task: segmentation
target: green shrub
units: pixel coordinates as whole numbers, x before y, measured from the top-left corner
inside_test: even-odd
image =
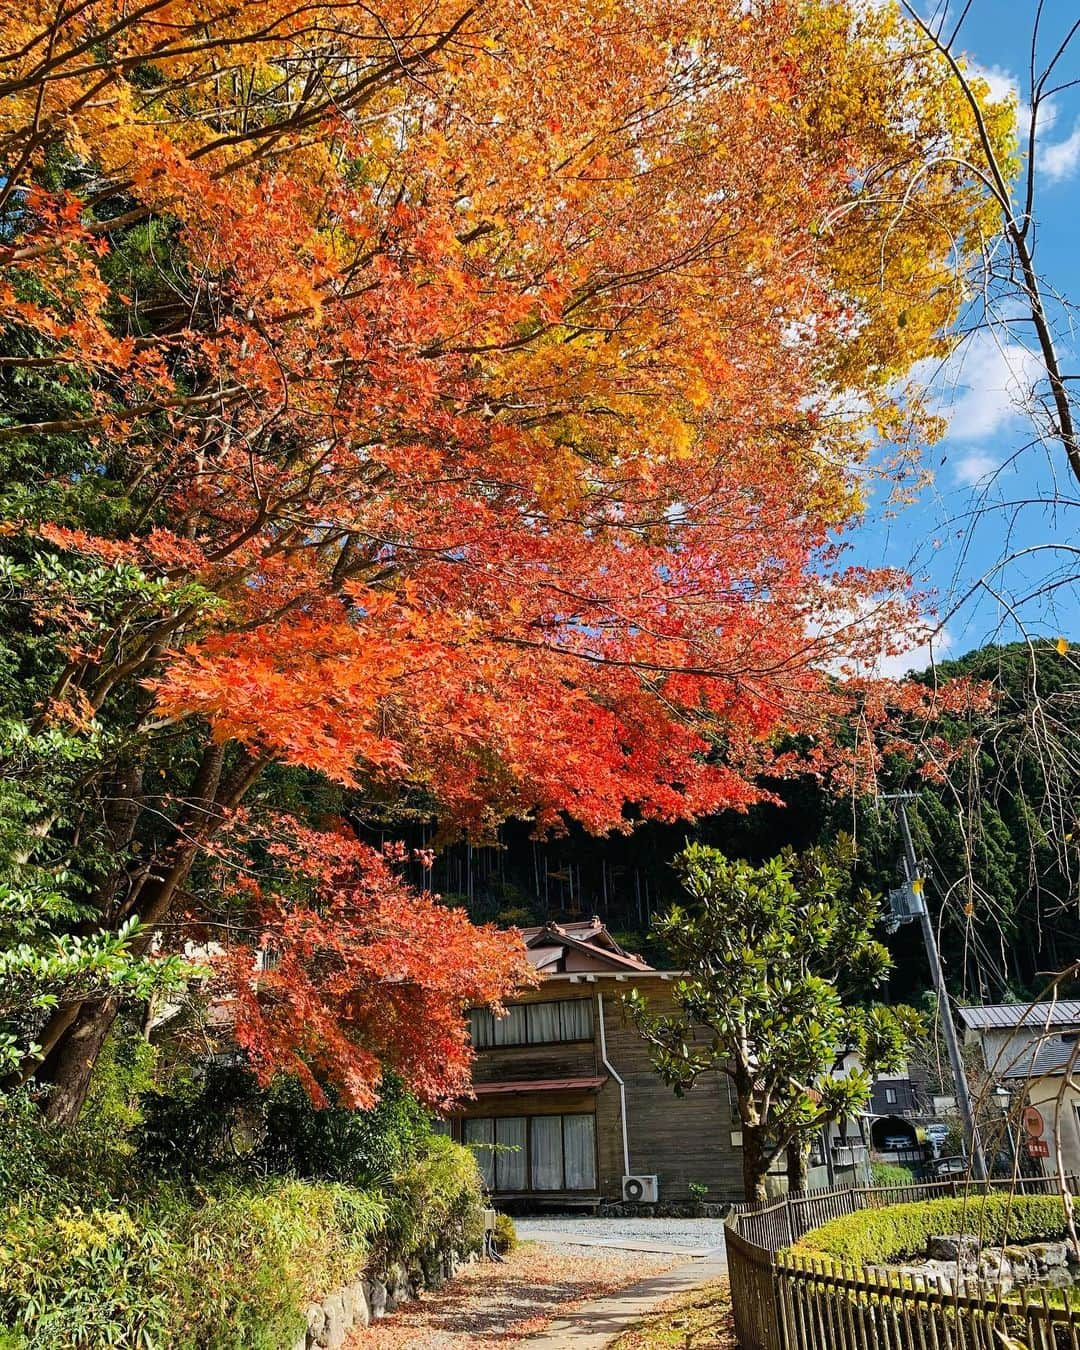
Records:
[[[510,1215],[498,1211],[495,1216],[494,1239],[496,1250],[503,1255],[517,1249],[519,1242],[515,1226]]]
[[[314,1296],[336,1288],[366,1264],[388,1212],[384,1198],[333,1185],[274,1180],[256,1188],[224,1187],[192,1197],[177,1188],[163,1188],[153,1203],[105,1208],[24,1203],[9,1208],[0,1231],[0,1323],[21,1334],[27,1350],[59,1350],[110,1345],[168,1347],[172,1350],[280,1349],[303,1330],[302,1307]]]
[[[412,1164],[427,1148],[432,1134],[431,1117],[394,1077],[384,1078],[378,1104],[366,1112],[334,1106],[316,1110],[298,1079],[280,1078],[268,1088],[260,1088],[253,1074],[236,1065],[208,1063],[175,1078],[166,1091],[144,1099],[144,1119],[136,1135],[140,1154],[151,1167],[168,1175],[192,1178],[222,1172],[235,1176],[291,1175],[364,1187],[386,1182]]]
[[[68,1131],[49,1127],[26,1091],[0,1095],[0,1350],[82,1350],[113,1345],[142,1350],[273,1350],[294,1343],[303,1328],[303,1307],[387,1258],[425,1259],[437,1249],[477,1250],[482,1243],[482,1182],[472,1151],[431,1133],[430,1116],[396,1083],[385,1084],[382,1101],[372,1112],[314,1111],[296,1083],[280,1083],[264,1093],[242,1069],[217,1066],[162,1091],[153,1080],[153,1054],[144,1043],[118,1040],[104,1054],[84,1117]]]
[[[25,1088],[11,1093],[0,1092],[0,1204],[23,1192],[39,1192],[51,1184],[53,1174],[48,1159],[46,1135],[40,1111]]]
[[[882,1162],[872,1162],[871,1167],[871,1184],[875,1187],[884,1187],[910,1185],[914,1180],[914,1172],[910,1169],[899,1164]]]
[[[156,1052],[139,1037],[109,1036],[97,1063],[85,1109],[74,1126],[62,1129],[48,1125],[26,1087],[0,1095],[0,1204],[23,1193],[85,1203],[131,1189],[132,1133],[141,1118],[139,1102],[151,1083]]]
[[[963,1198],[930,1200],[886,1206],[880,1209],[860,1211],[829,1221],[805,1235],[792,1249],[798,1254],[829,1257],[853,1265],[877,1264],[924,1254],[928,1238],[933,1234],[972,1233],[991,1245],[1062,1238],[1067,1230],[1063,1201],[1058,1196],[1016,1196],[993,1194]]]
[[[471,1150],[444,1137],[432,1136],[425,1154],[397,1178],[390,1202],[390,1213],[384,1236],[386,1248],[406,1257],[421,1256],[438,1245],[464,1252],[479,1250],[482,1245],[484,1196],[483,1183],[475,1157]]]

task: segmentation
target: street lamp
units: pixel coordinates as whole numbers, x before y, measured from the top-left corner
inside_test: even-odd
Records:
[[[1002,1084],[998,1084],[992,1094],[1004,1117],[1012,1170],[1016,1171],[1019,1166],[1018,1148],[1011,1124],[1012,1094],[1010,1090]]]

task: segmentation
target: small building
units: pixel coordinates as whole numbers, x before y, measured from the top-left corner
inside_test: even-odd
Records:
[[[963,1007],[957,1010],[969,1038],[979,1043],[991,1089],[997,1089],[1003,1099],[1036,1108],[1035,1114],[1012,1111],[1012,1130],[1020,1142],[1024,1162],[1032,1164],[1032,1170],[1056,1175],[1060,1163],[1067,1175],[1080,1173],[1080,1000],[1059,1000],[1051,1002]]]
[[[871,1097],[868,1109],[874,1117],[897,1116],[907,1118],[919,1117],[928,1113],[930,1106],[923,1083],[906,1068],[891,1073],[876,1075],[872,1084]]]
[[[708,1203],[741,1200],[743,1191],[738,1117],[730,1099],[726,1075],[706,1073],[680,1100],[652,1068],[647,1045],[630,1024],[621,997],[636,988],[656,1011],[674,1011],[671,989],[678,972],[656,970],[618,944],[597,917],[587,921],[523,929],[528,958],[543,977],[539,986],[523,991],[499,1019],[483,1008],[470,1013],[475,1058],[473,1096],[459,1103],[451,1122],[455,1137],[474,1145],[492,1195],[501,1203],[570,1207],[629,1198],[679,1204],[691,1199],[690,1183],[706,1186]]]

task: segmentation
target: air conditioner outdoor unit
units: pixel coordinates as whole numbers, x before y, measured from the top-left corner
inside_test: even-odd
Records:
[[[654,1175],[628,1175],[622,1177],[622,1195],[624,1201],[647,1203],[655,1203],[658,1198],[658,1177]]]

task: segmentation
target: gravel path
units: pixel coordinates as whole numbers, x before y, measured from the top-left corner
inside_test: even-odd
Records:
[[[684,1256],[714,1256],[724,1245],[724,1221],[717,1219],[609,1219],[571,1216],[551,1216],[517,1219],[514,1224],[521,1239],[536,1241],[558,1250],[585,1248],[666,1253]]]

